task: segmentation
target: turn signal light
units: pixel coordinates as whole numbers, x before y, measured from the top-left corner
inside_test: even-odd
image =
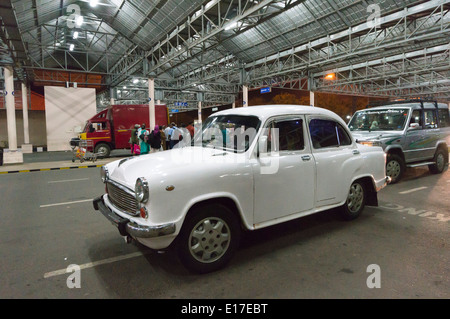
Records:
[[[149,218],[148,217],[148,213],[146,208],[145,207],[141,207],[140,210],[140,216],[145,219]]]

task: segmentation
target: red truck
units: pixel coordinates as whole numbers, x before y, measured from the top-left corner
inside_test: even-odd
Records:
[[[100,112],[87,121],[84,130],[80,134],[78,139],[72,139],[71,145],[76,144],[76,140],[92,140],[93,148],[86,151],[94,152],[100,157],[108,157],[113,149],[123,149],[130,148],[129,140],[131,136],[131,131],[135,126],[135,124],[145,124],[147,129],[151,131],[154,128],[149,128],[149,104],[141,104],[139,105],[112,105],[108,108]],[[155,105],[155,124],[160,126],[168,124],[168,110],[166,105]]]

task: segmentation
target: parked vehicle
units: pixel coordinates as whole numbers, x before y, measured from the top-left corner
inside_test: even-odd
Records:
[[[387,175],[391,177],[393,183],[398,183],[407,167],[417,167],[427,165],[432,173],[442,173],[449,162],[450,129],[450,119],[448,105],[434,101],[412,100],[408,101],[389,102],[384,105],[373,107],[358,111],[352,117],[348,125],[355,139],[361,144],[373,146],[381,146],[387,154],[386,169]]]
[[[109,157],[111,150],[130,148],[129,140],[131,135],[131,131],[137,123],[140,125],[144,123],[149,130],[154,129],[149,127],[149,104],[141,105],[113,105],[97,114],[87,121],[83,131],[80,134],[79,139],[84,140],[93,140],[93,145],[94,149],[87,150],[96,154],[100,157]],[[155,105],[155,120],[157,125],[168,125],[168,110],[166,105]],[[70,145],[76,144],[78,139],[73,138]]]
[[[115,161],[102,167],[101,174],[107,193],[93,200],[94,209],[100,212],[117,227],[121,235],[139,242],[153,249],[164,249],[173,244],[183,264],[190,270],[201,273],[213,271],[224,266],[230,259],[238,247],[242,229],[251,231],[337,207],[341,208],[342,217],[349,220],[359,216],[365,205],[377,205],[377,192],[383,188],[389,180],[385,174],[385,155],[381,147],[370,147],[355,143],[344,121],[334,113],[325,109],[307,106],[257,106],[220,111],[211,115],[196,134],[191,146]]]

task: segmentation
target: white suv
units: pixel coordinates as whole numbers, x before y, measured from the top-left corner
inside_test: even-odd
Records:
[[[190,270],[201,273],[213,271],[225,265],[237,249],[242,230],[254,230],[340,206],[343,217],[354,220],[366,205],[377,205],[377,192],[385,186],[389,180],[385,173],[385,155],[381,147],[368,147],[356,143],[341,118],[329,110],[307,106],[272,105],[232,109],[215,113],[205,121],[189,146],[167,151],[118,160],[102,167],[102,179],[106,186],[107,193],[94,200],[94,208],[99,211],[118,228],[121,235],[132,238],[153,249],[164,249],[173,243],[183,264]]]
[[[428,166],[432,173],[442,173],[448,164],[449,156],[448,146],[450,145],[450,120],[448,104],[438,103],[434,101],[413,100],[409,101],[390,102],[385,105],[365,109],[355,112],[348,125],[357,142],[366,145],[381,146],[385,151],[387,155],[386,171],[394,183],[400,180],[406,167]]]

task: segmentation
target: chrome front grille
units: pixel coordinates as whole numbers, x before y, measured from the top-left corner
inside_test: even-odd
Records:
[[[139,213],[138,209],[138,205],[133,192],[127,188],[119,184],[109,181],[108,180],[107,185],[108,198],[113,205],[120,210],[131,215],[135,216]]]

